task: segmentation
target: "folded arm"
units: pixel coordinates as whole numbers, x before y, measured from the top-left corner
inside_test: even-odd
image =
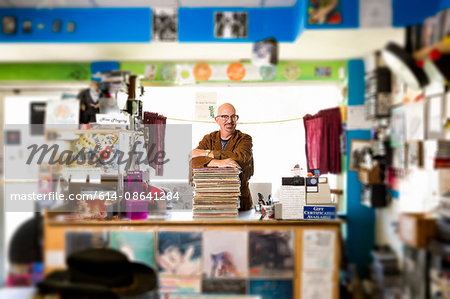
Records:
[[[198,147],[192,151],[192,168],[207,167],[227,167],[240,168],[251,160],[252,156],[252,138],[248,135],[244,135],[237,143],[233,151],[225,150],[212,150],[206,157],[206,149],[212,149],[212,140],[206,136],[200,142]]]

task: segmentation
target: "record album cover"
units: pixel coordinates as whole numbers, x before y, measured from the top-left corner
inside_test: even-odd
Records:
[[[262,230],[258,231],[249,231],[249,269],[251,277],[268,277],[272,276],[283,277],[293,277],[294,273],[294,239],[292,230],[278,231],[267,230],[263,231]]]
[[[194,275],[201,275],[202,240],[202,236],[201,232],[188,232],[166,231],[158,231],[158,250],[156,258],[160,275],[161,274],[167,274],[183,276],[184,275],[192,277]]]
[[[203,274],[208,278],[234,278],[247,277],[248,267],[248,234],[244,231],[205,231],[203,234]]]
[[[155,246],[154,231],[112,231],[110,234],[110,247],[118,250],[125,254],[131,262],[132,261],[139,262],[151,267],[151,268],[156,269],[155,256]]]

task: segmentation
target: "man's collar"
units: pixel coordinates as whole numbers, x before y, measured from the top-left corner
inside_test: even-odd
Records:
[[[236,135],[238,130],[236,130],[230,135],[228,139],[222,139],[221,137],[221,133],[219,129],[219,137],[220,139],[226,141],[224,140],[229,140],[234,136]]]

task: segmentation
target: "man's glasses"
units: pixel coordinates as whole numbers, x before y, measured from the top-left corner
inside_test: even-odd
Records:
[[[233,121],[237,121],[239,118],[239,116],[237,115],[230,115],[232,116],[226,115],[217,115],[218,118],[219,116],[222,120],[223,121],[227,121],[231,118]]]

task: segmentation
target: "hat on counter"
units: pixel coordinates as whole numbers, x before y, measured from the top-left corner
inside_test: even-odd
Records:
[[[94,248],[76,252],[70,255],[67,260],[68,270],[62,271],[55,271],[49,274],[42,282],[38,284],[38,290],[39,294],[57,294],[64,298],[116,298],[143,295],[156,289],[157,285],[157,278],[154,270],[143,264],[130,262],[125,255],[118,251],[110,249],[100,248]]]

